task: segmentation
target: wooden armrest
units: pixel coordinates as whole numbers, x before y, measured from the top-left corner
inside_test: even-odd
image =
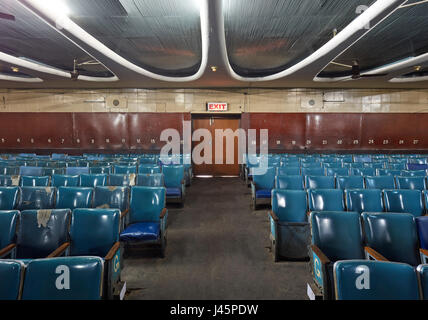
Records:
[[[388,261],[388,259],[387,259],[375,250],[369,247],[365,247],[364,249],[368,254],[374,258],[379,261]]]
[[[311,247],[312,251],[316,254],[321,261],[322,264],[326,264],[331,262],[330,261],[328,257],[322,252],[320,248],[319,248],[315,245],[311,245]]]
[[[0,257],[7,254],[11,251],[16,247],[16,244],[14,243],[12,243],[0,250]]]
[[[427,256],[428,258],[428,250],[424,249],[420,249],[420,253],[421,253]]]
[[[123,218],[129,211],[129,209],[124,210],[122,213],[121,211],[120,217]]]
[[[119,248],[120,244],[120,242],[116,242],[109,251],[105,257],[105,261],[107,261],[111,260],[114,256],[116,252]]]
[[[167,209],[165,208],[164,207],[161,213],[159,218],[162,219],[164,218],[167,212]]]
[[[277,221],[278,223],[279,219],[273,211],[271,210],[270,212],[269,210],[269,214],[276,223]]]
[[[65,242],[53,252],[46,257],[48,258],[58,257],[70,246],[70,242]]]

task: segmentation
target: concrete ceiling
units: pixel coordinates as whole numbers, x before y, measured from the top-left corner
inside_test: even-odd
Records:
[[[248,88],[252,87],[269,88],[394,88],[428,88],[428,81],[406,82],[390,82],[389,80],[414,71],[415,64],[406,63],[376,77],[361,78],[357,80],[345,79],[315,81],[316,76],[332,61],[339,61],[342,54],[360,42],[369,35],[371,31],[382,27],[382,21],[394,13],[407,1],[382,0],[376,1],[390,4],[372,16],[370,30],[363,29],[353,32],[349,32],[347,37],[340,38],[349,28],[342,32],[332,39],[338,43],[327,48],[322,52],[316,50],[309,56],[303,56],[295,65],[284,67],[288,70],[281,70],[285,75],[275,79],[253,81],[242,76],[241,80],[236,79],[231,71],[230,63],[225,55],[225,38],[223,5],[221,0],[199,0],[207,2],[209,43],[206,66],[198,79],[191,81],[162,81],[136,72],[82,40],[66,28],[60,28],[43,12],[32,6],[31,1],[21,0],[18,4],[13,7],[13,14],[21,12],[27,16],[31,16],[44,26],[44,32],[54,32],[57,42],[68,54],[61,54],[61,48],[55,48],[52,43],[52,59],[46,55],[46,59],[43,63],[60,68],[68,72],[72,70],[72,56],[78,56],[82,60],[88,60],[93,59],[99,61],[102,65],[88,66],[88,70],[95,74],[109,70],[119,79],[113,82],[72,80],[66,77],[38,71],[28,66],[19,66],[19,72],[44,81],[37,82],[0,81],[0,88],[132,88]],[[16,67],[16,63],[12,63],[2,60],[0,64],[0,72]],[[428,67],[428,58],[417,61],[422,70]],[[217,71],[213,72],[210,66],[217,66]],[[4,0],[5,3],[18,2],[14,0]],[[34,30],[39,36],[43,30]],[[261,6],[265,0],[258,0]],[[313,56],[309,63],[304,62]],[[57,57],[65,56],[63,61]],[[428,3],[419,5],[428,7]],[[8,71],[7,75],[15,75]],[[5,8],[0,6],[0,12]],[[28,44],[24,49],[29,50]],[[37,42],[37,35],[33,37]],[[10,51],[6,54],[14,55]],[[20,22],[17,18],[15,23]]]

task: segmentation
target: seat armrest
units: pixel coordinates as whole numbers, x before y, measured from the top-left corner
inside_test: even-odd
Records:
[[[70,246],[70,242],[66,242],[64,243],[54,251],[46,257],[49,258],[58,257],[63,254],[66,249]]]
[[[13,243],[9,244],[9,245],[5,247],[0,250],[0,258],[9,253],[16,247],[16,244],[14,243]]]
[[[428,262],[428,250],[424,249],[420,249],[420,253],[421,261],[422,264],[427,264]]]
[[[107,254],[104,259],[106,260],[104,261],[108,261],[112,259],[119,248],[120,246],[120,242],[116,242],[112,247]]]
[[[323,265],[330,263],[330,261],[328,257],[324,254],[320,248],[315,245],[311,245],[311,249],[318,257]]]
[[[167,209],[165,208],[164,207],[159,217],[161,219],[163,219],[165,216],[167,212]]]
[[[271,211],[273,210],[269,211],[269,214],[274,221],[277,222],[279,221],[279,219],[273,211]]]
[[[369,247],[365,247],[364,249],[366,258],[368,260],[387,261],[389,260],[387,259],[375,250],[374,249]]]
[[[121,219],[128,214],[129,210],[129,208],[121,212],[120,217]]]

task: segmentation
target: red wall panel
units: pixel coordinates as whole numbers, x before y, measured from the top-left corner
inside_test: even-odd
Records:
[[[158,152],[165,143],[160,141],[161,131],[168,128],[178,129],[182,139],[183,121],[192,119],[190,113],[0,113],[0,151],[23,151],[51,152],[63,150],[71,154],[92,151],[112,152],[133,150]],[[377,113],[362,114],[352,113],[244,113],[241,117],[241,127],[245,129],[269,129],[269,148],[270,152],[291,151],[342,151],[365,150],[370,151],[385,150],[428,150],[428,134],[426,129],[428,121],[428,114],[393,113],[395,114]],[[257,145],[261,141],[257,135]]]
[[[284,113],[280,114],[268,113],[252,113],[244,115],[247,119],[244,129],[269,129],[269,150],[274,152],[290,150],[301,151],[305,150],[310,151],[340,151],[365,150],[369,151],[386,150],[428,150],[428,133],[426,129],[428,121],[428,114],[393,113],[366,113]],[[276,144],[279,139],[281,144]]]
[[[95,149],[118,150],[125,150],[129,149],[129,143],[127,127],[127,113],[73,113],[74,124],[73,122],[75,143],[77,148],[81,148],[86,150]]]
[[[72,113],[67,113],[0,113],[0,148],[5,149],[62,149],[73,148],[73,128]]]

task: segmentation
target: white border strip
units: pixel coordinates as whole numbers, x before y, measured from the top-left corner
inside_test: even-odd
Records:
[[[12,81],[19,82],[34,83],[38,83],[43,82],[43,80],[39,78],[35,77],[25,77],[11,76],[3,74],[0,73],[0,81]]]
[[[222,57],[229,73],[234,79],[247,82],[271,81],[289,76],[306,67],[316,62],[317,60],[322,58],[341,45],[347,42],[351,38],[357,34],[362,32],[362,34],[359,38],[363,37],[370,29],[365,30],[363,26],[366,26],[368,21],[375,21],[384,11],[389,9],[393,6],[399,7],[399,5],[406,1],[400,0],[377,0],[374,4],[361,14],[333,38],[312,54],[300,62],[285,70],[268,76],[258,77],[242,77],[235,72],[231,66],[227,53],[224,24],[224,17],[222,13],[221,15],[219,26],[220,45],[222,53]]]
[[[175,77],[165,76],[151,72],[132,63],[113,51],[83,29],[66,16],[53,10],[49,10],[41,0],[20,0],[31,7],[30,10],[35,9],[41,13],[50,20],[56,23],[62,27],[62,29],[68,32],[89,46],[101,53],[108,58],[126,68],[147,77],[158,80],[173,82],[185,82],[197,80],[202,76],[206,68],[208,61],[209,37],[208,0],[203,0],[199,1],[200,5],[201,38],[202,44],[202,57],[200,66],[198,70],[194,75],[183,77]]]

